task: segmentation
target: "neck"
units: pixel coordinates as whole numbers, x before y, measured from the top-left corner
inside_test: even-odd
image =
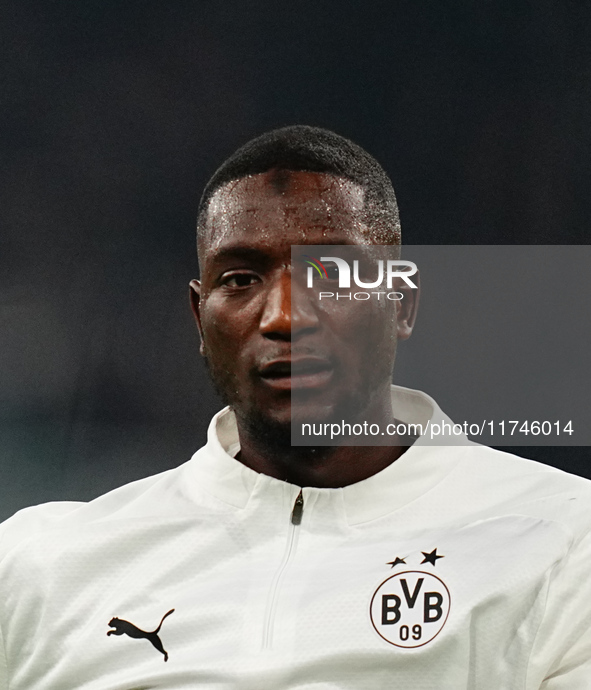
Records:
[[[363,480],[379,472],[400,457],[409,446],[404,444],[408,440],[395,436],[388,436],[388,446],[359,446],[347,445],[312,447],[302,446],[291,446],[289,429],[282,437],[258,433],[237,419],[241,450],[237,457],[240,462],[257,472],[300,486],[324,488],[340,488]],[[371,415],[368,410],[365,419],[379,421],[380,425],[396,421],[392,413],[388,386],[387,400],[384,396],[381,404]]]
[[[339,488],[361,481],[377,473],[395,461],[409,447],[400,445],[390,446],[348,446],[311,448],[307,447],[286,449],[282,447],[280,454],[267,448],[258,448],[247,442],[241,449],[237,459],[255,471],[302,487]]]

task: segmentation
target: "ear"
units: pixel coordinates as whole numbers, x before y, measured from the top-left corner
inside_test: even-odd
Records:
[[[189,294],[191,309],[193,313],[200,336],[200,354],[205,356],[205,351],[203,334],[201,320],[200,311],[201,289],[201,282],[195,279],[190,281],[190,289]]]
[[[419,305],[420,291],[420,278],[419,271],[413,275],[412,279],[418,288],[412,288],[402,281],[396,288],[397,291],[403,294],[403,299],[396,302],[397,308],[397,338],[400,340],[406,340],[411,336],[414,326]]]

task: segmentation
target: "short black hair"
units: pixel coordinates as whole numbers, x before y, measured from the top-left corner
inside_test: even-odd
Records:
[[[295,125],[269,131],[251,140],[237,150],[217,169],[207,184],[200,200],[197,221],[198,238],[203,236],[205,228],[209,203],[214,193],[225,184],[248,176],[266,172],[272,169],[324,173],[350,180],[362,187],[365,192],[364,210],[366,223],[376,244],[400,244],[400,224],[397,202],[392,184],[388,176],[377,160],[355,143],[329,130],[303,125]]]

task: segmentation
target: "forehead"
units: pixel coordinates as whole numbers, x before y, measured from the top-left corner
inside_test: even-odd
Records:
[[[357,243],[364,244],[370,242],[369,231],[364,222],[364,189],[350,180],[323,173],[296,171],[271,170],[267,172],[242,178],[224,185],[214,193],[209,204],[204,236],[200,242],[200,254],[211,256],[231,242],[244,241],[257,245],[282,245],[287,248],[293,244]]]

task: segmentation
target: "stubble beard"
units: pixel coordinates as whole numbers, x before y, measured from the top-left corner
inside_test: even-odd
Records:
[[[238,386],[233,376],[215,366],[205,354],[204,359],[207,370],[216,392],[224,404],[230,407],[236,416],[239,428],[242,428],[262,445],[285,448],[291,445],[291,423],[281,423],[266,416],[259,409],[252,405],[245,407],[243,400],[237,397]]]
[[[312,419],[310,415],[294,419],[293,414],[288,421],[278,421],[254,405],[245,405],[243,400],[237,397],[238,386],[233,376],[216,368],[205,355],[205,364],[214,387],[221,400],[235,413],[239,429],[243,429],[261,447],[292,454],[327,453],[336,446],[292,446],[292,425],[311,422],[333,424],[339,423],[344,420],[352,424],[358,421],[362,423],[367,420],[363,416],[372,407],[378,387],[374,382],[359,386],[338,398],[337,402],[325,414]],[[302,409],[310,409],[302,403]]]

